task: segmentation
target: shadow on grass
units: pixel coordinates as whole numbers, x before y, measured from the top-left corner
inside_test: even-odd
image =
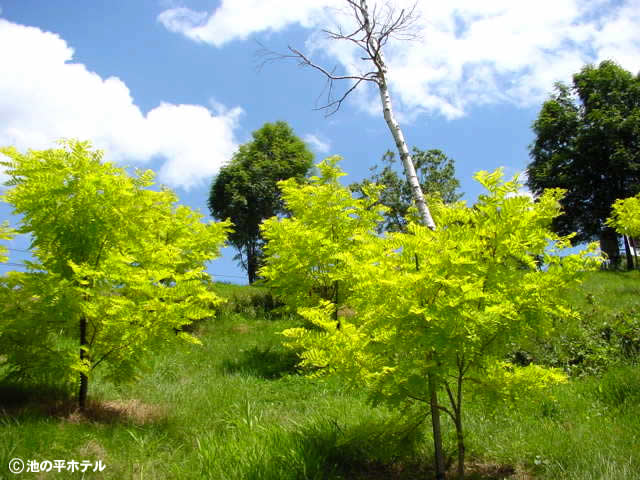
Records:
[[[39,411],[54,407],[63,405],[71,401],[71,395],[67,390],[50,386],[24,385],[10,382],[12,383],[0,383],[0,408],[7,413],[16,414]]]
[[[221,366],[226,373],[244,373],[266,379],[278,379],[285,375],[298,373],[296,366],[299,360],[297,355],[293,352],[277,348],[270,347],[264,348],[254,347],[241,353],[240,358],[236,359],[224,359]]]
[[[88,404],[83,411],[78,408],[77,399],[67,390],[42,386],[26,386],[14,384],[0,384],[0,416],[21,417],[52,417],[72,423],[96,422],[101,423],[118,423],[140,425],[162,422],[167,418],[167,412],[164,407],[146,404],[135,399],[116,401],[105,401],[89,398]]]

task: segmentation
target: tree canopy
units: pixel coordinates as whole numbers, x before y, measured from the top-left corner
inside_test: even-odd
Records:
[[[612,204],[618,199],[630,197],[640,192],[640,74],[635,76],[611,61],[604,61],[598,66],[589,65],[573,76],[572,86],[560,83],[556,84],[556,92],[544,104],[533,126],[536,138],[530,149],[532,160],[528,167],[528,186],[537,195],[547,188],[563,188],[567,192],[562,201],[564,214],[554,220],[554,229],[561,234],[576,233],[575,241],[580,242],[599,239],[603,250],[614,264],[619,260],[618,238],[615,231],[604,223],[611,214]]]
[[[118,382],[133,379],[144,363],[146,354],[155,343],[182,340],[198,342],[183,329],[195,320],[212,316],[212,307],[220,301],[206,286],[209,279],[204,263],[218,255],[229,226],[229,222],[201,223],[202,215],[176,203],[177,196],[169,189],[151,190],[154,172],[144,171],[131,178],[124,169],[102,161],[102,152],[90,150],[88,142],[62,141],[63,148],[22,153],[13,148],[0,149],[10,159],[0,163],[6,167],[8,189],[2,199],[12,205],[14,213],[22,216],[17,232],[32,235],[31,247],[35,260],[27,263],[27,272],[10,272],[0,283],[0,321],[0,350],[5,354],[14,376],[24,379],[51,375],[70,385],[80,378],[78,398],[81,407],[85,406],[89,380],[97,366],[105,366],[106,377]]]
[[[260,274],[269,281],[269,285],[293,311],[300,307],[317,305],[322,299],[336,304],[336,311],[348,301],[352,286],[348,279],[347,271],[344,267],[350,257],[359,255],[358,244],[353,239],[374,230],[381,221],[386,208],[379,204],[377,194],[381,188],[374,185],[362,185],[363,198],[355,199],[349,190],[340,185],[339,179],[343,174],[336,168],[341,157],[335,156],[326,159],[318,164],[319,176],[312,176],[307,184],[301,185],[291,178],[278,184],[291,217],[283,218],[273,217],[265,221],[261,227],[266,243],[265,252],[268,262],[260,269]]]
[[[460,479],[464,463],[463,399],[472,391],[511,398],[565,379],[562,373],[535,365],[523,367],[503,361],[515,341],[534,335],[544,336],[551,332],[555,316],[576,316],[563,297],[564,289],[578,281],[583,272],[598,267],[598,258],[590,256],[595,246],[576,254],[562,255],[564,248],[570,246],[569,238],[549,231],[552,220],[560,214],[561,189],[549,189],[534,202],[530,197],[516,194],[521,186],[515,180],[504,182],[500,171],[475,174],[486,191],[471,208],[460,202],[448,205],[434,201],[431,205],[438,227],[437,231],[411,221],[406,231],[379,236],[375,231],[385,209],[378,202],[376,189],[365,191],[363,199],[356,199],[336,180],[342,174],[333,158],[320,164],[322,175],[304,186],[282,182],[284,199],[292,211],[292,218],[271,219],[262,226],[269,240],[264,274],[276,291],[308,321],[308,325],[283,331],[289,346],[300,353],[301,363],[313,377],[333,372],[345,376],[355,388],[366,387],[373,401],[398,406],[418,405],[430,411],[430,382],[433,377],[447,392],[447,400],[435,406],[450,415],[457,433]],[[305,291],[316,285],[331,285],[340,283],[343,295],[334,297],[315,296]]]
[[[352,190],[364,195],[363,188],[367,185],[374,184],[385,185],[380,194],[379,202],[388,208],[385,214],[383,223],[379,227],[380,231],[404,231],[408,222],[407,215],[414,200],[412,189],[406,178],[401,178],[394,168],[396,161],[394,152],[388,150],[382,157],[382,169],[377,165],[371,168],[372,175],[363,181],[349,186]],[[434,149],[425,151],[413,146],[412,156],[419,182],[423,192],[429,197],[438,197],[446,203],[456,202],[462,196],[458,191],[460,184],[455,175],[455,162],[440,150]]]
[[[236,258],[247,272],[249,283],[253,283],[256,279],[262,256],[263,240],[259,228],[262,221],[275,215],[284,213],[284,208],[276,182],[290,178],[302,179],[312,166],[313,156],[303,141],[296,136],[287,122],[279,121],[275,123],[266,123],[258,130],[252,133],[253,140],[241,146],[227,165],[223,166],[211,185],[208,203],[212,216],[218,219],[229,219],[234,223],[233,232],[228,236],[228,241],[238,252]]]

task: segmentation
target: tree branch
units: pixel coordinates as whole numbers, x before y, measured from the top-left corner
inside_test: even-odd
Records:
[[[345,40],[354,44],[366,54],[360,60],[373,62],[375,70],[360,74],[344,75],[335,75],[335,69],[330,70],[316,63],[310,58],[294,47],[288,46],[289,54],[284,54],[268,50],[260,43],[261,49],[258,54],[265,58],[258,67],[260,71],[265,64],[276,60],[291,59],[297,60],[299,65],[305,67],[310,67],[320,72],[327,78],[328,86],[327,100],[325,104],[314,109],[328,111],[327,116],[332,115],[338,111],[345,100],[362,82],[372,82],[380,86],[380,82],[384,82],[384,75],[386,68],[381,55],[381,49],[387,42],[389,38],[404,39],[413,39],[418,37],[413,33],[409,32],[416,19],[415,11],[417,2],[410,9],[402,9],[398,15],[388,3],[386,7],[386,14],[380,15],[375,4],[371,15],[357,0],[346,0],[358,27],[350,33],[345,33],[339,25],[336,31],[325,29],[321,30],[332,40]],[[338,99],[334,98],[333,81],[348,80],[355,82]]]
[[[335,75],[327,70],[323,67],[313,62],[306,56],[298,50],[290,46],[288,48],[294,55],[284,55],[283,58],[294,58],[298,59],[301,66],[308,66],[318,70],[331,80],[342,80],[349,79],[353,80],[377,82],[377,72],[369,72],[363,75]]]

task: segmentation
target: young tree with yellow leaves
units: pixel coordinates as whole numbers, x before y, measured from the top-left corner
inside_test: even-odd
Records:
[[[123,169],[102,160],[102,152],[91,150],[89,143],[70,140],[61,142],[63,148],[22,153],[13,148],[0,149],[10,160],[0,162],[9,178],[3,200],[13,206],[14,213],[22,216],[17,232],[31,235],[34,261],[27,263],[27,273],[10,273],[3,281],[3,294],[13,300],[0,305],[0,344],[15,374],[25,376],[54,371],[60,377],[79,378],[78,401],[81,409],[86,405],[89,381],[97,366],[107,367],[107,377],[115,381],[132,380],[155,343],[173,341],[177,338],[197,343],[197,339],[183,330],[193,321],[213,315],[211,308],[220,300],[206,287],[209,279],[204,263],[217,256],[229,229],[229,222],[203,223],[201,214],[178,204],[176,195],[168,189],[151,190],[154,175],[151,171],[139,172],[133,178]]]
[[[561,190],[548,190],[534,202],[530,197],[516,195],[520,186],[515,180],[503,182],[501,172],[479,172],[475,177],[487,191],[472,208],[461,202],[449,205],[438,203],[432,205],[437,231],[415,222],[409,224],[407,233],[392,233],[383,238],[375,233],[376,219],[382,218],[368,206],[375,205],[375,194],[357,203],[336,180],[341,173],[334,162],[320,166],[324,175],[306,188],[283,184],[283,198],[294,214],[291,219],[273,219],[264,226],[264,233],[269,239],[269,250],[265,269],[276,291],[285,291],[284,298],[298,306],[298,312],[312,324],[312,328],[292,328],[284,332],[288,345],[301,353],[301,366],[311,369],[311,375],[342,374],[353,385],[366,386],[373,401],[395,405],[418,404],[431,411],[431,380],[442,386],[448,402],[439,402],[435,407],[450,416],[456,428],[458,457],[458,478],[463,479],[465,454],[463,415],[466,393],[475,388],[511,396],[565,380],[560,372],[535,365],[520,367],[505,361],[512,342],[530,335],[551,334],[553,317],[575,315],[562,296],[566,288],[578,282],[583,272],[597,267],[599,259],[592,255],[593,248],[573,255],[559,255],[570,240],[552,233],[551,221],[560,214]],[[329,273],[331,279],[340,278],[350,293],[345,301],[354,315],[335,321],[336,303],[331,299],[319,300],[315,306],[286,294],[289,283],[300,283],[299,277],[311,278],[316,271],[330,271],[314,259],[316,245],[326,245],[341,264]],[[315,226],[338,215],[355,226],[357,218],[371,219],[360,228],[340,229],[340,238],[330,243],[320,238]],[[297,216],[301,206],[314,214]],[[326,198],[343,199],[328,204]]]

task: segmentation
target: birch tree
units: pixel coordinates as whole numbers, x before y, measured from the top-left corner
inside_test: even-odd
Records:
[[[431,230],[435,230],[436,226],[423,194],[416,172],[415,167],[401,128],[394,114],[391,95],[388,83],[388,67],[384,55],[384,47],[390,39],[408,40],[414,37],[412,29],[416,19],[416,4],[411,8],[398,11],[386,3],[381,12],[376,5],[370,10],[366,0],[345,0],[356,24],[356,29],[350,33],[338,26],[336,31],[324,30],[330,39],[354,43],[363,55],[361,58],[370,66],[370,71],[353,74],[339,75],[315,62],[295,47],[289,46],[290,54],[278,57],[297,59],[301,66],[310,67],[322,73],[329,83],[327,103],[322,108],[332,114],[338,110],[346,98],[362,83],[372,83],[378,88],[385,121],[392,135],[402,162],[407,180],[411,188],[413,197],[423,224]],[[429,382],[437,480],[444,480],[444,465],[437,394],[438,387],[434,379],[430,378]],[[341,80],[351,81],[351,86],[338,98],[333,97],[333,83]]]
[[[357,24],[356,30],[351,33],[344,32],[340,26],[337,31],[324,30],[330,39],[347,41],[356,45],[364,55],[360,57],[371,66],[371,70],[364,73],[338,75],[318,64],[295,47],[289,46],[290,54],[283,57],[296,58],[302,66],[307,66],[319,71],[327,78],[329,85],[327,103],[321,107],[331,115],[337,111],[348,96],[362,83],[372,83],[378,88],[385,121],[392,135],[401,159],[408,182],[411,186],[414,199],[424,224],[434,231],[436,227],[420,186],[413,161],[401,128],[395,116],[388,84],[388,69],[383,50],[389,39],[410,39],[415,36],[410,32],[416,19],[415,5],[409,9],[401,9],[398,13],[389,5],[385,5],[385,11],[380,13],[375,5],[371,12],[365,0],[345,0]],[[333,96],[333,83],[340,80],[348,80],[353,84],[338,98]]]

